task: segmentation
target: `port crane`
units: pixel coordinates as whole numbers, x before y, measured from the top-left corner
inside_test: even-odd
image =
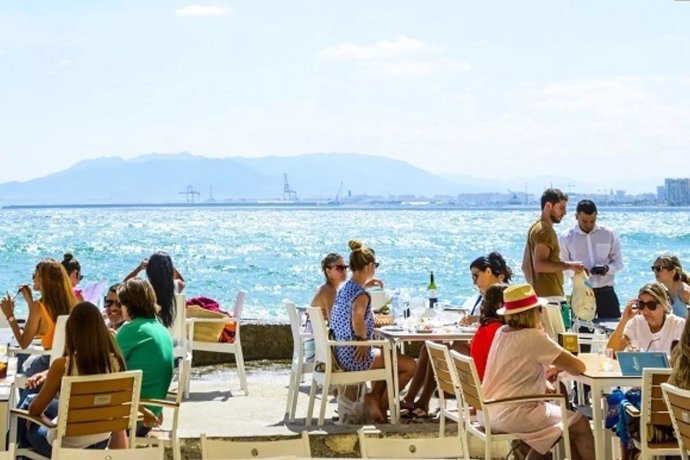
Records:
[[[284,181],[283,200],[292,201],[296,201],[297,199],[297,193],[296,191],[291,189],[289,185],[288,178],[286,173],[284,173]]]
[[[186,196],[186,202],[189,203],[195,203],[196,199],[200,196],[200,192],[196,191],[192,185],[188,185],[187,189],[188,190],[179,192],[179,194],[182,194]]]
[[[336,192],[335,201],[334,199],[335,204],[339,204],[339,200],[342,195],[343,183],[343,181],[341,181],[339,187],[337,194]]]

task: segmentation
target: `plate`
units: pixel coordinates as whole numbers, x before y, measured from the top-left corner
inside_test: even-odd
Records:
[[[477,328],[478,327],[466,326],[458,326],[459,330],[462,332],[469,332],[473,333],[476,332]]]
[[[415,332],[419,334],[430,334],[434,332],[434,330],[432,329],[415,329]]]
[[[386,325],[379,328],[382,330],[394,332],[400,332],[404,331],[404,328],[401,327],[396,325]]]

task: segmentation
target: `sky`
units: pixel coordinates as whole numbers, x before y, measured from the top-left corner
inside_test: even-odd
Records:
[[[557,175],[606,184],[610,181],[628,183],[631,188],[661,177],[690,176],[690,1],[658,0],[501,1],[439,0],[424,1],[350,0],[346,2],[261,0],[204,2],[140,0],[8,0],[0,3],[0,182],[31,179],[62,170],[79,161],[106,156],[129,158],[152,152],[188,152],[209,157],[291,155],[320,152],[352,152],[389,156],[437,173],[477,176],[499,181],[504,177]]]

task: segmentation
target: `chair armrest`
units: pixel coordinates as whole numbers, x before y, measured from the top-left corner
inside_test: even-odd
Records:
[[[628,415],[632,417],[638,418],[642,415],[641,414],[640,410],[631,404],[626,404],[625,406],[625,410]]]
[[[178,402],[159,399],[140,399],[140,404],[146,406],[162,407],[173,408],[178,408],[179,406]]]
[[[187,318],[187,324],[194,323],[218,323],[225,324],[230,323],[237,322],[236,318],[229,317],[225,318]]]
[[[57,424],[52,423],[46,421],[40,417],[31,416],[28,411],[23,409],[10,409],[10,414],[19,418],[22,418],[30,421],[48,429],[53,429],[57,427]]]
[[[527,395],[518,397],[498,399],[494,400],[490,400],[484,401],[484,405],[497,405],[520,404],[528,402],[551,401],[559,399],[564,399],[565,401],[566,396],[558,393],[553,394]]]
[[[346,341],[328,340],[326,345],[330,347],[337,346],[380,346],[386,348],[390,348],[390,343],[386,340],[379,340],[357,341]]]

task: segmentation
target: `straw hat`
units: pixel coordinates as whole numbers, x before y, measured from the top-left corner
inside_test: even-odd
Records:
[[[531,285],[527,284],[519,284],[517,285],[512,285],[506,288],[503,293],[504,307],[497,310],[497,313],[501,315],[509,315],[522,312],[536,307],[548,305],[548,300],[543,298],[537,297]]]

